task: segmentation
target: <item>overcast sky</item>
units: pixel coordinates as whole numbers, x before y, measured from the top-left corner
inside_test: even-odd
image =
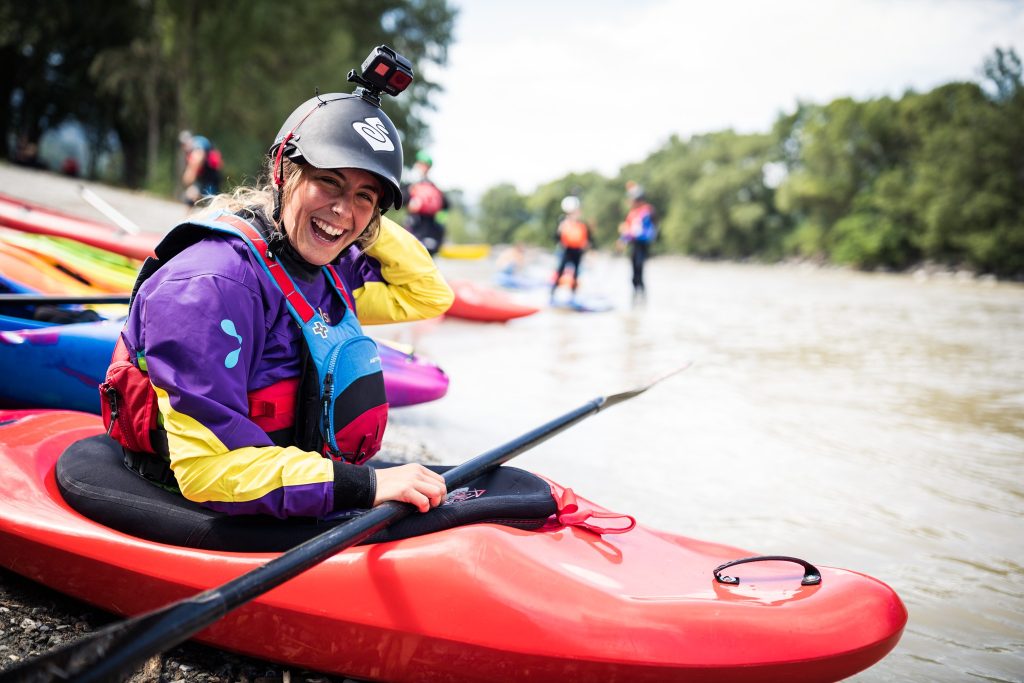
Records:
[[[909,88],[922,92],[951,80],[980,80],[981,64],[996,46],[1013,49],[1024,58],[1024,0],[562,0],[452,0],[461,9],[447,67],[430,74],[446,88],[427,117],[432,130],[433,179],[444,189],[463,188],[472,199],[498,182],[512,182],[524,193],[573,171],[596,170],[612,176],[625,164],[642,160],[676,133],[682,137],[729,128],[742,132],[767,132],[780,112],[791,112],[798,100],[825,103],[843,95],[861,99],[886,95],[898,97]]]

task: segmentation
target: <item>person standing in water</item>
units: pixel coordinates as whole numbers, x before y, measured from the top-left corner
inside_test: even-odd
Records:
[[[550,298],[553,302],[565,270],[571,265],[573,271],[571,283],[572,297],[574,301],[578,287],[581,264],[584,252],[591,244],[591,231],[589,225],[581,219],[580,202],[578,197],[571,195],[562,199],[561,208],[565,215],[559,223],[556,234],[561,254],[552,285]]]
[[[634,304],[646,301],[646,286],[644,280],[644,265],[650,253],[651,245],[657,237],[657,228],[654,209],[646,200],[644,188],[631,180],[626,186],[627,192],[630,202],[630,208],[623,222],[619,227],[619,244],[629,249],[632,271],[633,300]]]

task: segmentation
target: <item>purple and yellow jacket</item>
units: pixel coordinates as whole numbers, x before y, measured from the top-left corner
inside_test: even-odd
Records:
[[[278,446],[249,416],[248,393],[300,375],[304,340],[285,304],[284,296],[242,239],[212,233],[175,256],[140,285],[122,336],[132,358],[138,358],[156,392],[162,426],[166,433],[171,467],[183,496],[210,508],[234,514],[322,517],[336,509],[371,506],[376,481],[369,468],[334,461],[293,446]],[[363,325],[418,320],[440,315],[450,306],[454,295],[425,249],[406,229],[382,217],[379,239],[363,253],[351,246],[333,266],[354,296],[357,317]],[[280,259],[307,300],[331,322],[340,320],[345,306],[320,269],[293,257]]]

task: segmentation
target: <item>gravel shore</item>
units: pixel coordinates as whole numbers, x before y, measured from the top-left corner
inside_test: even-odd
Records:
[[[7,570],[0,569],[0,674],[24,661],[77,639],[116,620],[114,616],[39,585]],[[268,683],[288,682],[323,683],[348,680],[313,672],[301,671],[225,652],[193,643],[186,643],[148,661],[142,669],[128,679],[132,683]]]

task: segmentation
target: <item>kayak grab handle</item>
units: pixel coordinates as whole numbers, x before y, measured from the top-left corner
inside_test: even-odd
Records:
[[[721,574],[726,568],[746,563],[766,561],[784,561],[791,562],[801,565],[804,569],[804,575],[800,585],[808,586],[821,584],[821,572],[810,563],[802,559],[789,556],[773,556],[755,556],[734,560],[721,565],[713,570],[714,577],[720,583],[731,585],[740,585],[740,578]]]

